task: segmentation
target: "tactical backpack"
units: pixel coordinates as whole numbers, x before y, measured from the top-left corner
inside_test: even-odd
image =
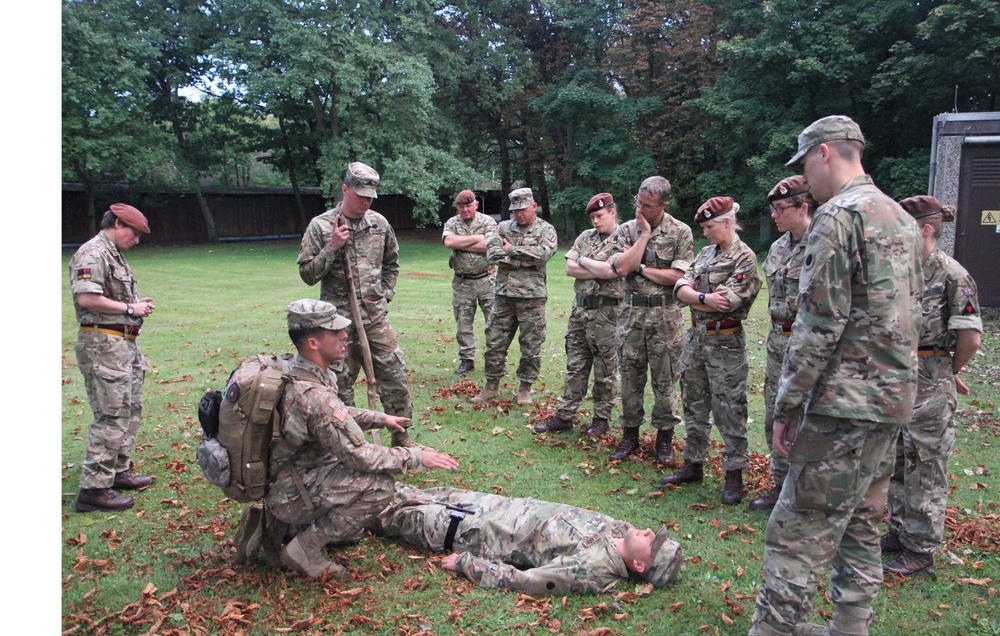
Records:
[[[242,503],[260,500],[265,496],[272,439],[280,435],[279,427],[281,416],[279,407],[286,381],[286,377],[293,354],[276,355],[256,355],[242,362],[231,374],[224,393],[217,391],[206,392],[199,405],[199,419],[202,424],[202,439],[197,450],[198,463],[207,479],[213,484],[222,488],[227,497]]]

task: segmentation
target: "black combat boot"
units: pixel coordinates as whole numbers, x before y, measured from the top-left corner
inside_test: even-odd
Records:
[[[894,558],[888,561],[883,564],[883,571],[885,576],[896,574],[907,577],[911,577],[919,573],[926,571],[932,578],[936,578],[936,573],[934,569],[934,565],[933,554],[928,554],[915,552],[904,547]]]
[[[640,447],[639,436],[639,431],[638,427],[623,428],[623,437],[617,448],[609,457],[609,461],[615,461],[622,460],[634,453]]]
[[[769,511],[774,508],[779,498],[781,490],[781,486],[775,486],[770,490],[749,504],[749,509],[752,511]]]
[[[91,489],[81,489],[75,505],[77,511],[81,512],[96,511],[119,511],[127,509],[134,505],[134,501],[132,497],[120,495],[110,488],[93,488]]]
[[[116,474],[114,479],[113,488],[121,490],[136,490],[151,485],[154,481],[154,477],[150,476],[141,476],[135,475],[130,471],[124,471]]]
[[[598,438],[607,433],[609,426],[608,419],[595,417],[589,427],[584,432],[585,435],[591,438]]]
[[[462,375],[470,371],[474,370],[475,366],[473,360],[463,359],[455,370],[455,374]]]
[[[573,429],[573,424],[572,420],[567,420],[562,418],[557,415],[553,415],[550,419],[543,423],[533,426],[532,429],[535,433],[556,432]]]
[[[672,444],[673,436],[673,430],[658,430],[655,442],[655,449],[657,462],[664,465],[672,463],[676,460],[675,452]]]
[[[742,499],[743,495],[743,471],[740,469],[726,471],[725,482],[722,498],[723,504],[732,505],[738,504]]]
[[[682,484],[702,481],[704,476],[704,464],[685,461],[681,468],[666,476],[661,480],[661,484],[667,485],[671,484],[678,485]]]

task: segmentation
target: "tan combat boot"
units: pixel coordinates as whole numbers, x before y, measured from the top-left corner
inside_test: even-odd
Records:
[[[475,404],[479,404],[491,399],[499,396],[499,379],[488,379],[485,386],[479,394],[471,399],[471,403]]]
[[[528,405],[532,404],[531,389],[532,385],[531,383],[521,381],[519,387],[516,400],[518,405]]]
[[[326,549],[326,538],[320,537],[312,526],[296,535],[289,544],[284,547],[280,554],[281,561],[287,566],[310,578],[316,579],[325,576],[343,576],[346,572],[346,568],[330,561]]]
[[[400,447],[419,448],[422,446],[408,436],[408,428],[402,432],[393,431],[391,434],[391,447]]]
[[[259,507],[249,506],[244,510],[233,541],[236,552],[237,563],[242,564],[255,560],[262,546],[263,526],[263,512]]]

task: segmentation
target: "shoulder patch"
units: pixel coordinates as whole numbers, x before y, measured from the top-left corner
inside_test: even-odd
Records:
[[[806,257],[805,262],[805,267],[808,267],[807,268],[811,266],[813,261],[813,255],[809,253]]]
[[[965,315],[972,315],[976,314],[976,310],[971,301],[967,301],[962,313]]]
[[[346,421],[348,410],[346,406],[342,403],[335,408],[333,413],[333,417],[342,422]]]
[[[92,278],[91,272],[92,272],[91,268],[81,268],[76,270],[76,276],[78,280],[88,280]]]
[[[970,288],[963,288],[962,292],[964,296],[969,297],[973,296],[974,295],[974,291]]]

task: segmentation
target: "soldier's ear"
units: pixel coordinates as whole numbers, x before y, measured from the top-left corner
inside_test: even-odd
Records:
[[[648,566],[647,562],[637,559],[632,559],[632,568],[635,573],[641,574],[645,572]]]

